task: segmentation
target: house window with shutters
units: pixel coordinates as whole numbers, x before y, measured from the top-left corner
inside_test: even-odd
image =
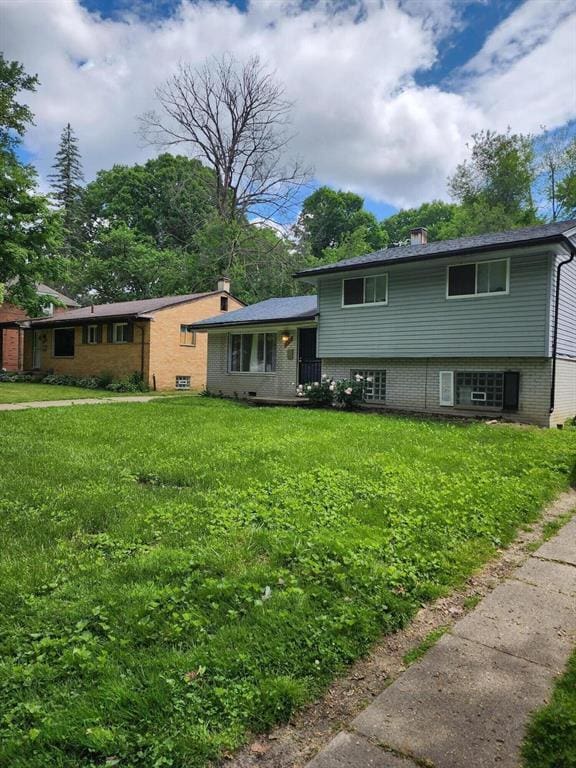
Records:
[[[112,326],[112,343],[118,344],[121,343],[127,343],[129,340],[129,325],[126,321],[122,323],[114,323]]]
[[[87,328],[86,344],[97,344],[99,341],[99,332],[98,334],[99,329],[97,325],[89,325]]]

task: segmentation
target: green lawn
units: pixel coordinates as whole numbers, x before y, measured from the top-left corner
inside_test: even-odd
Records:
[[[124,393],[113,392],[102,389],[94,390],[71,386],[52,385],[36,383],[14,383],[0,382],[0,404],[9,403],[19,403],[48,400],[62,400],[69,399],[114,397]]]
[[[262,731],[311,698],[379,636],[406,623],[421,604],[453,586],[504,543],[568,482],[576,460],[576,430],[549,431],[477,424],[467,426],[376,415],[293,409],[257,409],[219,400],[197,398],[165,399],[153,403],[0,413],[0,732],[0,765],[23,768],[119,765],[123,768],[198,767],[242,742],[248,730]]]
[[[570,660],[565,674],[557,683],[550,703],[533,717],[523,749],[524,768],[576,768],[576,650]]]

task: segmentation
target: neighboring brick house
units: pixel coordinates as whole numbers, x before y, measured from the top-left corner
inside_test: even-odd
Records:
[[[229,294],[229,280],[221,279],[218,285],[218,291],[88,306],[46,318],[32,320],[25,323],[24,369],[29,370],[81,376],[109,373],[117,379],[138,373],[152,389],[201,389],[206,384],[207,339],[203,336],[197,336],[191,327],[193,323],[203,318],[243,307],[243,303]]]
[[[309,297],[266,301],[222,318],[207,319],[194,327],[208,332],[208,389],[242,397],[294,398],[296,384],[318,379],[321,373],[343,379],[359,373],[371,379],[366,395],[371,405],[437,414],[499,416],[545,426],[560,424],[576,413],[576,220],[428,244],[425,228],[412,230],[412,243],[301,271],[295,277],[315,286],[319,298],[307,317],[298,319],[298,303]],[[284,302],[296,302],[295,311],[284,308],[285,317],[273,318]],[[276,346],[276,358],[266,361],[259,352]]]
[[[8,302],[0,304],[0,369],[12,372],[21,370],[23,366],[24,341],[24,333],[18,324],[29,319],[27,313],[22,309]],[[44,311],[46,316],[56,315],[69,309],[79,307],[78,303],[69,297],[44,284],[38,283],[36,287],[37,294],[46,300]]]

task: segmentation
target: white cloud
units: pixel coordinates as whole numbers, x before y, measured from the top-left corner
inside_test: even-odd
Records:
[[[571,1],[543,4],[567,9],[552,22],[529,2],[499,26],[467,68],[466,86],[457,92],[415,85],[415,74],[434,65],[444,36],[458,25],[462,4],[455,0],[370,0],[349,4],[321,0],[306,11],[298,1],[254,0],[245,14],[226,2],[183,2],[173,18],[153,22],[131,17],[111,21],[89,14],[76,0],[0,0],[0,44],[6,56],[22,61],[29,72],[38,72],[42,85],[30,100],[37,122],[26,138],[43,175],[49,168],[62,127],[69,120],[79,136],[87,178],[114,163],[134,163],[153,154],[139,145],[136,117],[154,105],[153,91],[174,71],[179,61],[199,63],[209,56],[229,50],[241,59],[257,52],[277,73],[295,104],[294,117],[296,136],[292,149],[315,168],[317,180],[351,189],[394,205],[410,205],[445,194],[445,178],[466,154],[466,142],[473,130],[510,123],[519,130],[533,129],[535,121],[553,126],[576,116],[576,109],[568,91],[576,69],[568,44]]]

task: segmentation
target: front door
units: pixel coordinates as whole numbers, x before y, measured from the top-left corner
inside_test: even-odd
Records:
[[[317,328],[301,328],[299,331],[298,342],[299,364],[299,384],[305,384],[320,381],[321,373],[321,360],[316,356]]]
[[[41,369],[42,361],[42,342],[40,337],[41,331],[34,331],[33,336],[33,369],[37,370]]]

